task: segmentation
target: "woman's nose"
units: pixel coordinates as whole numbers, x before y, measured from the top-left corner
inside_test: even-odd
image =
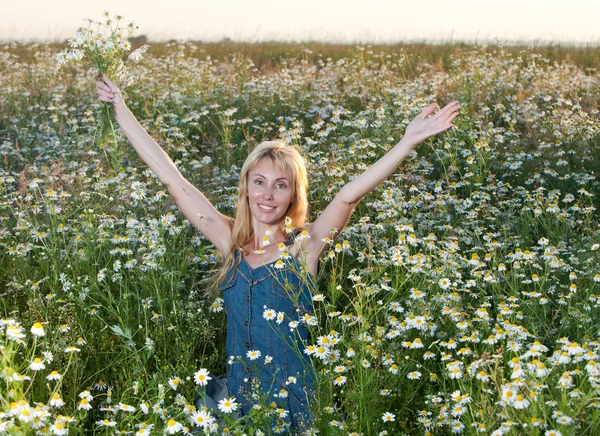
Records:
[[[269,199],[269,200],[273,199],[273,193],[272,188],[266,187],[263,192],[263,196],[265,199]]]

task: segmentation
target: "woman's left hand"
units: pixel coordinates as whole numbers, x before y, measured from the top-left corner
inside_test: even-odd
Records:
[[[428,138],[444,131],[452,127],[452,122],[458,114],[459,106],[458,101],[453,101],[434,114],[439,107],[437,103],[433,103],[426,107],[407,127],[405,132],[404,139],[408,140],[415,145]]]

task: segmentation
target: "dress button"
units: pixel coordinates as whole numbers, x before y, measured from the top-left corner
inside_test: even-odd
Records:
[[[246,342],[246,348],[250,349],[248,348],[250,348],[250,343],[248,342]]]
[[[244,325],[247,326],[249,325],[249,321],[247,320],[245,320]]]

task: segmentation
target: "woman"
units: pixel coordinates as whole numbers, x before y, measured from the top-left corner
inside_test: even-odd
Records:
[[[331,241],[335,239],[345,227],[357,203],[392,173],[419,142],[451,127],[459,109],[458,102],[452,102],[434,114],[438,107],[435,103],[428,106],[407,126],[405,136],[383,157],[340,190],[332,201],[312,224],[306,225],[308,206],[306,197],[307,179],[303,160],[296,148],[276,141],[262,143],[251,152],[241,170],[236,218],[232,220],[218,212],[204,195],[182,176],[169,157],[139,124],[123,102],[117,87],[105,76],[96,83],[99,99],[113,104],[116,120],[138,153],[166,186],[180,210],[207,239],[212,242],[225,260],[216,280],[225,300],[228,327],[226,347],[228,361],[227,388],[240,404],[242,416],[249,414],[257,392],[261,392],[276,403],[274,410],[296,430],[307,420],[313,374],[301,351],[307,335],[302,323],[307,320],[312,309],[308,280],[304,280],[302,270],[308,278],[316,275],[320,256]]]

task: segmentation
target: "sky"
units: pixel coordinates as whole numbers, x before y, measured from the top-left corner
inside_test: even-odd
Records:
[[[138,35],[146,35],[150,41],[185,40],[217,41],[226,38],[238,41],[261,41],[266,40],[383,43],[425,40],[435,42],[462,41],[487,43],[534,42],[556,42],[600,45],[600,33],[598,23],[600,15],[600,0],[392,0],[173,0],[162,2],[135,0],[105,0],[101,3],[82,0],[0,0],[0,41],[63,41],[71,37],[86,18],[101,20],[105,10],[122,15],[127,22],[133,21],[139,26]]]

